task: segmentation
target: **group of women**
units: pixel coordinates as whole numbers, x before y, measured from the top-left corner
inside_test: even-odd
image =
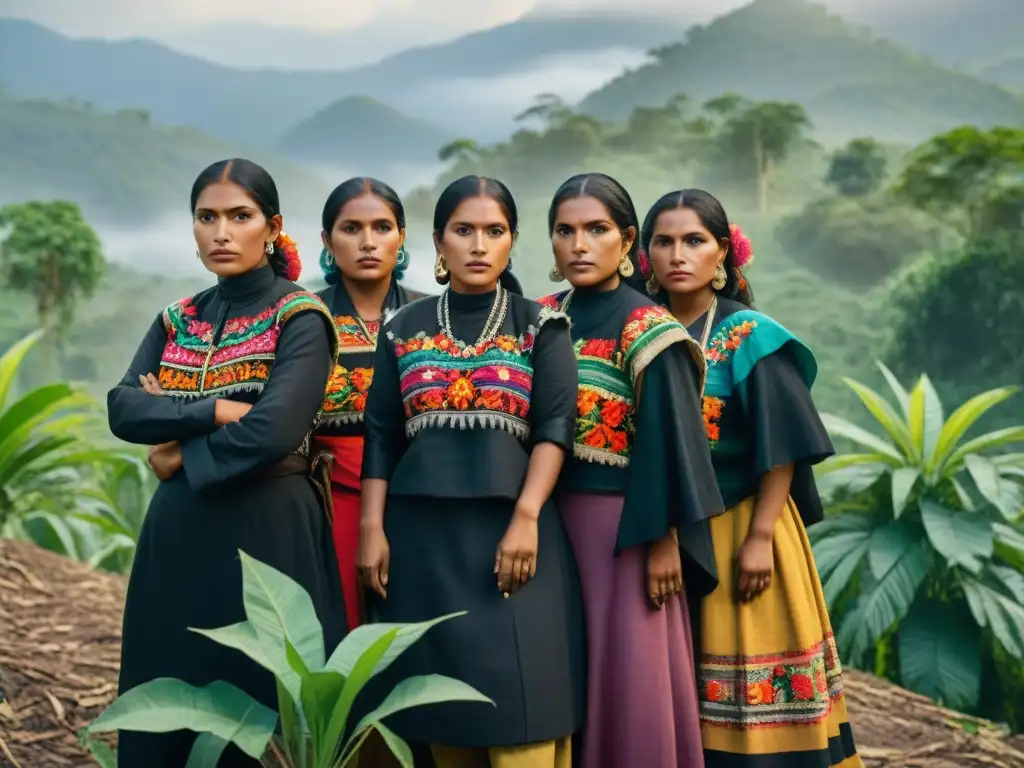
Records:
[[[808,392],[817,373],[812,353],[781,325],[755,309],[745,273],[751,246],[714,197],[701,190],[677,190],[658,199],[641,224],[627,190],[603,173],[573,176],[556,191],[550,207],[551,279],[570,288],[535,301],[525,298],[510,265],[519,225],[515,201],[500,180],[470,176],[451,183],[438,198],[432,226],[439,296],[417,296],[399,283],[409,260],[403,206],[393,189],[375,179],[353,178],[336,188],[323,207],[321,265],[329,287],[316,295],[300,288],[296,246],[285,234],[274,180],[258,165],[239,159],[216,163],[198,176],[190,196],[198,256],[218,284],[166,308],[151,325],[129,369],[107,398],[111,430],[121,439],[150,446],[150,464],[160,480],[139,541],[125,608],[120,691],[162,676],[200,685],[226,679],[274,708],[276,683],[254,662],[186,628],[222,627],[244,619],[238,550],[287,574],[311,594],[329,650],[361,622],[418,622],[467,610],[431,630],[372,682],[363,695],[374,698],[409,674],[445,674],[471,684],[496,704],[452,703],[407,710],[387,720],[391,729],[419,747],[417,762],[442,768],[819,768],[860,766],[845,707],[839,659],[805,529],[822,515],[810,467],[833,451]],[[195,735],[121,732],[118,758],[122,768],[182,768]],[[360,766],[392,766],[386,750],[367,742]],[[220,765],[252,765],[239,751],[230,751]]]

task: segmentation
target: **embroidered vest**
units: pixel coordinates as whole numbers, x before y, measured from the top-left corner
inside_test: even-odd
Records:
[[[340,315],[333,318],[339,335],[339,354],[327,386],[322,421],[324,425],[351,425],[363,422],[367,394],[373,379],[373,355],[375,351],[374,338],[379,331],[380,323],[376,321],[364,323],[365,330],[353,315]],[[367,330],[372,337],[367,336]]]

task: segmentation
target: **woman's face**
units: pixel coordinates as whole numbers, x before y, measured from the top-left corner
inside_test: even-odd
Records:
[[[452,289],[461,293],[485,293],[495,289],[500,275],[507,267],[514,237],[505,213],[496,201],[486,196],[465,199],[454,211],[440,237],[435,233],[434,238],[436,247],[446,263]]]
[[[727,251],[727,241],[720,244],[704,226],[696,212],[687,207],[662,212],[657,218],[649,247],[649,256],[652,268],[659,284],[670,293],[690,293],[707,288],[713,279],[717,266],[724,261]]]
[[[341,274],[352,281],[373,282],[389,280],[396,264],[399,249],[404,242],[405,232],[399,228],[396,217],[389,205],[372,193],[366,193],[347,202],[341,209],[331,231],[322,235],[324,246],[332,255]]]
[[[564,201],[558,206],[551,238],[554,257],[558,269],[574,287],[587,287],[601,284],[616,276],[624,254],[628,253],[636,236],[636,231],[631,226],[625,233],[619,230],[603,203],[592,197],[580,197]]]
[[[243,188],[232,182],[224,181],[208,185],[200,194],[196,203],[193,229],[201,261],[208,270],[222,278],[243,274],[267,262],[266,243],[275,241],[282,228],[282,216],[276,215],[267,221],[256,203]]]

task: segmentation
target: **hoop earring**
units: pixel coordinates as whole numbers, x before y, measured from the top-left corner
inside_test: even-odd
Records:
[[[712,288],[717,291],[722,290],[726,285],[728,278],[725,268],[721,263],[717,265],[711,284]]]
[[[629,257],[628,253],[623,253],[618,266],[618,271],[621,276],[625,278],[631,277],[634,273],[634,267],[632,261]]]
[[[436,258],[433,274],[436,282],[441,285],[445,285],[449,279],[449,274],[444,257],[438,251]]]
[[[409,258],[408,252],[404,244],[399,249],[397,253],[396,268],[401,269],[405,268],[408,264]]]
[[[268,257],[273,255],[275,250],[274,241],[267,241],[265,248],[265,253]]]
[[[549,278],[551,282],[557,283],[561,282],[565,279],[564,275],[560,270],[557,264],[551,268],[549,274]]]
[[[655,296],[661,289],[660,284],[653,273],[646,283],[646,289],[649,295]]]

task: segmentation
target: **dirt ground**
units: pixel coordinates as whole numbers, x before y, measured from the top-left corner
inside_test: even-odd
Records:
[[[124,590],[124,580],[20,543],[0,540],[0,768],[58,768],[93,765],[75,737],[76,731],[99,713],[115,696],[119,653],[120,619]],[[850,671],[845,674],[848,701],[859,749],[867,768],[1024,768],[1024,736],[1011,741],[993,724],[939,708],[928,700],[861,672]]]

